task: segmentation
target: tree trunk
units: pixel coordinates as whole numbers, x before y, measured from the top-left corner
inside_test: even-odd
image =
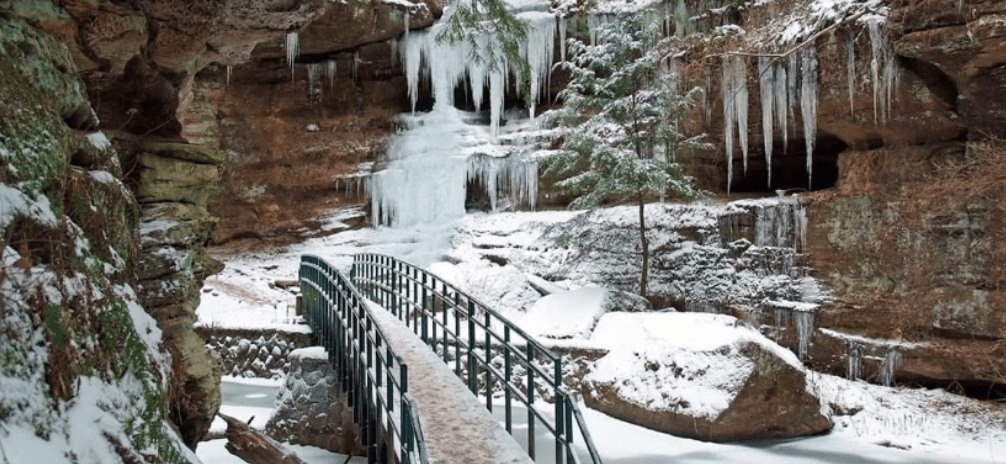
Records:
[[[225,447],[230,453],[251,464],[308,464],[293,453],[271,438],[251,428],[249,424],[230,416],[218,413],[220,417],[226,421],[228,426],[226,433],[228,441]]]
[[[649,252],[644,213],[645,203],[641,192],[638,196],[639,216],[639,225],[641,252],[641,260],[640,295],[645,298],[647,297],[647,288],[649,268]]]

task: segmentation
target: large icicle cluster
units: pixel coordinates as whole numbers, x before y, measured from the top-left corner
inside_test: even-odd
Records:
[[[788,121],[795,120],[794,107],[798,102],[806,148],[806,165],[809,187],[812,173],[813,153],[817,130],[818,84],[818,65],[816,49],[812,47],[805,47],[789,54],[785,59],[769,56],[759,56],[758,63],[760,101],[762,109],[762,127],[769,188],[771,186],[772,156],[775,128],[780,129],[785,151],[788,138]],[[743,164],[746,173],[748,144],[747,137],[748,99],[744,58],[740,56],[731,55],[724,58],[722,70],[723,74],[722,84],[724,116],[724,146],[726,154],[728,191],[732,182],[733,171],[732,166],[735,132],[739,140],[744,158]]]
[[[871,44],[872,58],[870,65],[871,70],[871,81],[873,85],[874,115],[875,122],[886,123],[890,115],[892,94],[898,80],[898,74],[892,45],[882,29],[882,24],[878,18],[870,18],[867,22]]]
[[[413,111],[418,100],[421,81],[428,80],[432,88],[435,105],[453,106],[454,90],[467,78],[470,92],[477,109],[481,109],[483,89],[488,86],[490,93],[491,126],[493,134],[497,134],[502,112],[504,93],[510,74],[509,67],[501,53],[493,44],[498,43],[496,38],[488,34],[475,37],[471,40],[454,43],[439,42],[435,39],[442,29],[442,23],[421,31],[412,31],[399,39],[398,50],[405,72]],[[531,75],[531,97],[536,102],[542,88],[547,88],[552,68],[557,19],[553,13],[529,11],[521,13],[517,16],[530,24],[528,39],[522,46],[522,51],[529,60]]]
[[[536,204],[537,196],[538,166],[535,160],[516,155],[501,157],[485,155],[474,155],[469,157],[468,170],[468,181],[480,183],[485,189],[489,197],[490,209],[495,212],[501,207],[500,200],[500,193],[508,193],[511,201],[534,208]]]

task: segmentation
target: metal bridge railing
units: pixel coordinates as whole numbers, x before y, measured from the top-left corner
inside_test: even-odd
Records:
[[[303,254],[299,274],[305,318],[321,344],[326,350],[338,377],[339,384],[353,410],[354,420],[359,427],[361,443],[368,448],[368,463],[429,464],[429,458],[421,430],[416,402],[408,392],[408,369],[401,356],[394,352],[355,287],[336,269],[320,258]]]
[[[389,256],[377,254],[357,254],[354,259],[351,275],[358,288],[372,300],[381,304],[408,326],[436,352],[439,345],[444,362],[450,366],[453,359],[453,370],[476,396],[481,388],[486,388],[486,409],[493,411],[493,391],[497,388],[502,390],[505,412],[505,427],[513,435],[513,401],[517,400],[527,407],[528,453],[533,460],[536,452],[535,435],[536,422],[540,422],[554,438],[556,464],[580,463],[574,448],[574,437],[578,431],[593,463],[601,463],[583,417],[570,391],[563,383],[562,359],[496,311],[445,281],[413,265]],[[555,403],[555,418],[548,418],[534,407],[539,386]],[[500,364],[494,362],[494,353],[503,358]]]

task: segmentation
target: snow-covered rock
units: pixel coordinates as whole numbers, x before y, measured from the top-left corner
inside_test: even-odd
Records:
[[[267,433],[271,436],[291,443],[317,446],[336,452],[357,455],[366,455],[366,450],[360,446],[358,438],[359,431],[353,421],[353,413],[347,402],[346,395],[341,391],[337,376],[333,370],[323,347],[309,347],[295,350],[289,353],[290,372],[278,395],[276,410],[266,426]]]
[[[604,314],[614,311],[637,311],[649,309],[649,304],[640,297],[619,291],[596,286],[587,286],[576,290],[558,291],[542,298],[532,305],[520,322],[535,337],[558,339],[579,338],[584,339],[588,338],[599,320]]]
[[[829,430],[833,423],[822,413],[820,400],[807,384],[804,368],[793,353],[777,345],[753,329],[743,326],[732,316],[697,313],[608,313],[601,317],[590,338],[591,343],[608,350],[608,354],[596,361],[584,379],[583,389],[586,404],[614,417],[660,431],[704,440],[721,441],[792,437],[819,433]]]

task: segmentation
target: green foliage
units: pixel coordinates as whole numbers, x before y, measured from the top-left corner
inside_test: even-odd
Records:
[[[678,123],[692,102],[691,94],[679,94],[671,77],[660,70],[662,42],[658,41],[659,24],[643,22],[640,16],[622,18],[598,31],[597,45],[590,46],[574,39],[568,41],[572,59],[564,65],[570,73],[570,83],[560,96],[565,106],[553,116],[565,129],[563,150],[544,161],[546,172],[565,178],[557,186],[581,195],[573,203],[573,207],[593,207],[608,199],[624,200],[667,195],[690,197],[695,195],[690,178],[683,175],[676,161],[679,154],[703,146],[700,137],[685,137],[677,131]]]
[[[57,305],[47,305],[44,309],[44,315],[45,325],[50,334],[52,342],[55,346],[61,348],[66,345],[68,333],[66,328],[62,321],[62,308]]]
[[[471,59],[478,61],[488,57],[490,71],[504,70],[508,64],[515,71],[521,91],[530,98],[528,90],[531,84],[530,66],[526,58],[521,52],[522,44],[527,40],[529,26],[512,12],[504,0],[459,0],[454,7],[453,13],[448,17],[444,29],[437,35],[437,40],[451,44],[463,41],[470,41],[472,50]],[[487,54],[479,50],[481,45],[478,39],[485,34],[492,34],[496,39],[487,45],[496,48]]]

